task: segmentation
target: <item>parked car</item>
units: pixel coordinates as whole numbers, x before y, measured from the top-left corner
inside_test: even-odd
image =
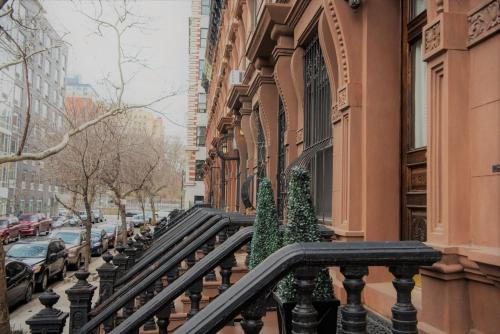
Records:
[[[133,235],[134,235],[134,227],[132,223],[130,222],[128,222],[127,235],[129,237]],[[119,223],[116,223],[117,229],[117,235],[119,235],[121,234],[121,230],[122,226],[121,227],[121,222],[117,222]]]
[[[129,211],[127,212],[126,213],[126,221],[129,222],[131,221],[133,217],[141,213],[137,211]]]
[[[58,239],[46,239],[27,242],[21,242],[14,245],[7,251],[6,256],[10,259],[21,261],[31,266],[35,274],[35,283],[38,290],[43,291],[47,288],[49,279],[56,277],[61,280],[66,276],[67,262],[68,253],[62,240]]]
[[[31,212],[27,212],[20,215],[19,219],[20,223],[20,230],[21,236],[37,236],[41,233],[47,234],[51,231],[52,227],[52,221],[50,218],[46,218],[43,214]]]
[[[92,220],[94,224],[96,224],[100,223],[104,221],[104,217],[100,209],[95,209],[93,210],[92,211],[92,215],[93,220]]]
[[[92,255],[96,255],[101,256],[104,252],[108,250],[108,239],[107,234],[105,230],[101,228],[95,228],[91,229],[91,251]]]
[[[63,217],[57,217],[54,219],[53,217],[52,222],[52,228],[57,229],[55,228],[60,228],[64,226],[66,222],[66,219]]]
[[[21,236],[20,231],[20,226],[19,221],[17,217],[0,217],[0,240],[3,240],[4,244],[8,244],[10,241],[14,241],[19,240]]]
[[[147,223],[152,217],[152,215],[150,214],[144,214],[146,215],[140,214],[138,214],[134,216],[130,220],[134,227],[139,227],[143,225],[144,225],[145,220]]]
[[[74,226],[78,226],[80,222],[80,220],[76,217],[73,216],[68,218],[65,221],[65,225]]]
[[[108,239],[108,247],[110,248],[114,248],[116,241],[117,227],[116,225],[106,224],[107,225],[102,225],[101,228],[104,229],[107,235]]]
[[[7,288],[7,300],[9,307],[17,304],[20,302],[26,303],[31,301],[34,287],[34,272],[30,266],[20,261],[10,259],[6,259],[5,268]]]
[[[57,239],[61,239],[65,244],[66,249],[68,252],[68,265],[70,265],[77,269],[84,264],[85,256],[86,234],[84,230],[74,229],[62,229],[51,233],[51,238]]]

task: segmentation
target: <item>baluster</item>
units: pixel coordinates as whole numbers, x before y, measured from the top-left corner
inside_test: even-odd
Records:
[[[393,328],[392,332],[396,334],[418,334],[417,325],[417,311],[411,301],[411,292],[415,285],[413,278],[418,272],[418,266],[414,265],[400,265],[398,266],[390,266],[390,271],[395,277],[393,280],[393,285],[397,292],[397,301],[392,308],[392,320]]]
[[[258,334],[263,327],[263,323],[261,319],[266,313],[266,302],[265,295],[261,294],[244,309],[241,313],[244,319],[241,321],[241,325],[245,333],[246,334]]]
[[[239,227],[237,226],[231,226],[227,228],[227,238],[231,237],[232,236],[238,231]],[[235,253],[231,254],[232,264],[233,267],[237,266],[237,262],[234,254]]]
[[[233,255],[231,255],[222,260],[220,267],[221,283],[218,289],[219,291],[219,295],[226,291],[231,286],[230,279],[232,273],[233,261]]]
[[[215,236],[214,238],[210,238],[207,243],[205,249],[204,247],[204,251],[206,250],[205,256],[214,250],[215,244]],[[214,270],[210,270],[205,277],[206,280],[209,281],[216,281],[217,279],[216,275]]]
[[[200,301],[202,297],[203,284],[203,280],[199,279],[190,286],[189,288],[190,310],[189,310],[187,315],[188,319],[195,315],[195,314],[199,312],[200,308]]]
[[[167,275],[167,279],[168,285],[171,285],[175,280],[178,276],[179,271],[177,266],[175,266],[172,270],[168,271]],[[170,304],[170,308],[171,312],[175,312],[175,305],[173,301]]]
[[[344,287],[347,293],[347,304],[343,306],[341,310],[342,318],[342,328],[345,333],[353,334],[360,333],[366,333],[366,325],[367,327],[366,316],[367,313],[361,303],[361,293],[365,283],[362,277],[368,274],[368,267],[364,266],[341,266],[341,272],[345,278],[343,282]]]
[[[148,287],[145,292],[145,301],[143,305],[141,305],[141,308],[145,304],[152,299],[153,299],[154,295],[155,286],[153,285],[152,285]],[[156,330],[156,324],[153,316],[152,318],[148,319],[144,324],[144,330],[148,331],[149,330]]]
[[[161,334],[167,334],[171,309],[171,305],[166,305],[168,306],[164,307],[157,312],[156,317],[157,315],[157,319],[158,333]],[[163,279],[161,278],[156,281],[155,286],[155,293],[158,294],[163,290]]]
[[[36,314],[29,318],[26,322],[30,328],[30,333],[35,334],[62,334],[68,315],[69,314],[53,307],[59,299],[59,295],[55,293],[52,289],[49,289],[40,295],[39,301],[46,307]]]
[[[75,276],[78,280],[78,282],[70,288],[65,291],[70,302],[70,327],[69,331],[72,333],[77,333],[81,328],[84,325],[88,322],[88,313],[90,312],[92,299],[96,287],[87,282],[87,279],[91,273],[81,270],[83,271],[76,271]]]
[[[305,333],[316,333],[318,325],[318,313],[315,309],[312,303],[312,296],[315,286],[315,279],[319,269],[314,267],[301,267],[295,270],[295,279],[294,284],[297,291],[297,301],[296,305],[292,311],[292,334]]]
[[[187,314],[188,318],[190,318],[199,312],[200,307],[201,293],[203,289],[203,279],[198,280],[189,287],[187,292],[190,300],[190,309]],[[193,267],[196,263],[196,251],[187,257],[186,261],[188,266],[188,270]]]

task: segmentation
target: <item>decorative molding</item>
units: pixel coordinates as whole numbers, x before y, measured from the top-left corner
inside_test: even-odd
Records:
[[[304,138],[304,132],[303,128],[298,130],[297,131],[297,140],[296,144],[301,144],[303,142]]]
[[[470,13],[467,18],[468,28],[468,38],[467,42],[468,48],[472,46],[492,35],[496,33],[500,30],[500,0],[490,0],[481,5]]]
[[[338,109],[339,111],[343,111],[347,109],[349,107],[348,90],[347,86],[345,86],[340,88],[339,88],[337,96],[337,103]]]
[[[338,49],[340,57],[340,63],[342,71],[342,79],[345,84],[349,82],[349,78],[348,63],[346,50],[345,45],[345,40],[338,19],[333,0],[328,0],[328,10],[329,10],[333,20],[335,33],[336,33],[338,42]]]
[[[337,104],[333,105],[331,113],[331,120],[332,124],[335,123],[341,119],[341,113],[339,109]]]
[[[425,40],[424,38],[425,47],[424,45],[425,50],[425,54],[428,54],[432,52],[440,46],[441,42],[441,23],[442,22],[438,21],[425,30]]]

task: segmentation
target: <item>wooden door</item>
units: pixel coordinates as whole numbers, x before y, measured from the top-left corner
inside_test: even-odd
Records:
[[[401,240],[415,240],[426,241],[427,209],[426,205],[427,189],[427,169],[426,156],[427,150],[426,145],[427,141],[426,108],[426,64],[422,59],[423,44],[422,39],[422,29],[426,22],[425,2],[417,0],[409,1],[402,0],[403,16],[402,39],[402,152],[401,223]]]

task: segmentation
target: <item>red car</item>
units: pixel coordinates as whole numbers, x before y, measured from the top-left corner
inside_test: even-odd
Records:
[[[20,230],[21,236],[37,236],[44,232],[47,236],[52,228],[52,220],[39,213],[28,212],[23,214],[19,217],[20,225]]]
[[[19,240],[21,236],[20,231],[20,226],[18,218],[14,217],[0,217],[0,240],[3,240],[4,244],[8,244],[11,240],[16,241],[14,240]]]

